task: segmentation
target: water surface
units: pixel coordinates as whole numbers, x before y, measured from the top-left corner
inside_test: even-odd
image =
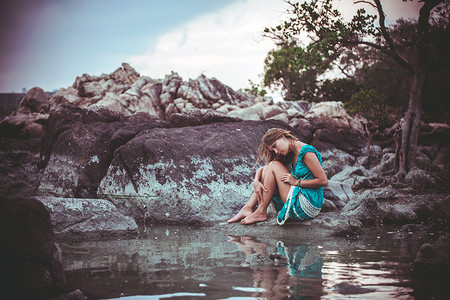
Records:
[[[91,299],[278,299],[414,299],[409,278],[410,263],[405,257],[405,250],[400,239],[391,231],[356,240],[333,238],[327,238],[314,243],[304,239],[300,234],[295,237],[284,238],[245,236],[230,236],[209,228],[172,227],[149,227],[136,238],[62,243],[64,266],[68,283],[72,289],[80,289]]]

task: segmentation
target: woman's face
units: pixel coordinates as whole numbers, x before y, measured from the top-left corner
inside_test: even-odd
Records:
[[[275,154],[280,155],[286,156],[289,153],[290,149],[290,144],[289,140],[284,137],[282,137],[277,140],[271,145],[268,146],[268,149],[271,151],[275,152]]]

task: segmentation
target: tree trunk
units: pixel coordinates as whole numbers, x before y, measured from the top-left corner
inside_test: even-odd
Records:
[[[399,163],[397,176],[400,178],[404,178],[407,172],[416,166],[417,145],[420,132],[421,114],[421,102],[423,87],[426,75],[426,68],[421,62],[415,70],[411,85],[408,109],[402,121],[402,135],[399,154]]]
[[[408,109],[402,122],[402,135],[399,156],[399,161],[397,177],[403,179],[407,172],[416,166],[417,145],[420,132],[421,114],[421,102],[424,83],[427,73],[429,62],[429,45],[428,36],[430,12],[436,6],[443,0],[424,0],[424,5],[420,10],[417,31],[417,40],[415,62],[413,65],[413,75],[410,90]]]

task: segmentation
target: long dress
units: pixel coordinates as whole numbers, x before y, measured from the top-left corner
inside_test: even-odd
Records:
[[[283,203],[279,195],[280,194],[275,195],[272,200],[278,213],[277,220],[278,224],[283,225],[290,216],[291,218],[298,221],[312,219],[318,215],[323,205],[323,187],[313,188],[301,187],[292,185],[285,203]],[[306,144],[301,148],[295,167],[291,168],[290,173],[297,179],[307,180],[315,178],[311,171],[303,161],[304,155],[309,152],[313,153],[317,156],[322,168],[323,164],[321,154],[312,146]]]

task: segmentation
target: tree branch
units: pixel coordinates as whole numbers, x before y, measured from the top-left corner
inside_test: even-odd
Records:
[[[375,8],[375,9],[377,8],[372,2],[361,0],[354,0],[353,4],[357,4],[362,3],[367,4]]]

